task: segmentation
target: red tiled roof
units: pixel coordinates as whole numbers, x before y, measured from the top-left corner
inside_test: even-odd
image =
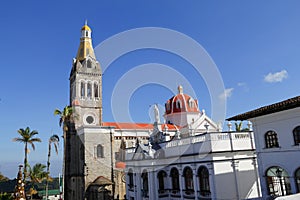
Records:
[[[162,124],[162,129],[164,130],[167,126],[168,130],[175,130],[180,129],[180,126],[178,126],[171,124]]]
[[[103,122],[102,126],[108,126],[115,127],[115,129],[134,130],[143,130],[147,129],[148,130],[152,130],[153,128],[153,124],[147,123],[123,123],[115,122]],[[172,124],[162,124],[162,128],[165,129],[166,125],[167,126],[169,130],[176,130],[178,128],[179,130],[179,127],[176,128],[176,126]]]
[[[126,163],[124,162],[119,161],[115,163],[115,167],[121,169],[125,169],[126,167]]]
[[[198,101],[194,99],[190,96],[186,94],[180,93],[167,100],[167,101],[165,105],[165,114],[175,113],[182,112],[199,112],[198,105]],[[175,105],[179,102],[178,101],[181,103],[181,107],[179,108]],[[189,101],[191,101],[193,103],[193,107],[190,107]]]
[[[286,110],[292,109],[298,107],[300,107],[300,96],[298,96],[293,98],[292,98],[276,103],[259,108],[248,112],[231,117],[227,119],[228,121],[235,120],[245,120],[256,117],[274,113]]]
[[[103,126],[108,126],[115,127],[117,129],[151,129],[152,131],[153,127],[153,124],[145,123],[127,123],[111,122],[103,122]]]

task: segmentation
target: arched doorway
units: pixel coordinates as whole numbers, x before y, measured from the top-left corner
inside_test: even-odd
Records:
[[[291,188],[290,183],[289,176],[286,170],[282,168],[277,166],[272,166],[274,167],[270,167],[266,172],[266,179],[268,191],[270,196],[283,196],[291,194]]]
[[[298,168],[295,172],[295,180],[297,192],[298,194],[300,191],[300,168]]]
[[[108,179],[102,176],[99,176],[89,185],[86,191],[86,195],[85,195],[87,200],[111,200],[112,198],[111,191],[105,187],[112,185],[112,182]]]

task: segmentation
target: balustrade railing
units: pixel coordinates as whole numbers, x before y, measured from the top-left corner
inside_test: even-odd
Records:
[[[210,149],[209,151],[213,152],[216,151],[225,151],[242,150],[246,150],[250,149],[254,150],[255,148],[252,134],[254,133],[252,132],[213,132],[209,133],[204,133],[192,136],[186,138],[176,139],[174,138],[173,140],[162,143],[160,145],[166,149],[164,150],[171,149],[174,147],[185,146],[193,144],[193,145],[197,145],[197,144],[201,145],[206,144],[205,149],[206,150]],[[135,149],[133,148],[129,148],[131,149],[126,149],[126,153],[129,154],[134,153]]]

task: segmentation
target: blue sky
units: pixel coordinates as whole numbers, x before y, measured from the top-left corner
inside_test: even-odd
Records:
[[[62,134],[58,124],[58,118],[53,115],[54,108],[62,108],[69,103],[69,76],[72,60],[76,55],[79,44],[80,30],[86,19],[92,30],[94,47],[111,36],[130,29],[145,27],[163,27],[180,32],[194,39],[205,49],[215,63],[221,75],[226,89],[227,109],[226,116],[228,117],[265,105],[299,95],[299,89],[300,39],[300,2],[296,0],[279,1],[275,0],[216,1],[137,1],[9,1],[1,2],[0,22],[2,26],[0,36],[1,71],[0,76],[0,133],[2,137],[0,141],[0,171],[11,178],[15,177],[17,172],[17,164],[23,162],[23,145],[11,141],[17,134],[17,130],[27,126],[38,131],[43,142],[36,145],[36,151],[29,154],[30,163],[41,162],[45,163],[47,156],[47,141],[51,134]],[[111,111],[111,96],[117,81],[133,67],[147,63],[159,63],[170,66],[188,79],[196,94],[201,109],[205,109],[209,116],[211,112],[211,101],[207,86],[204,81],[188,62],[176,55],[163,51],[147,49],[128,53],[112,63],[103,75],[103,107],[104,121],[115,121]],[[174,94],[170,91],[178,86],[178,81],[174,80],[174,88],[168,88],[155,84],[149,84],[138,88],[131,97],[129,106],[130,114],[135,122],[149,122],[149,106],[157,103],[162,104]],[[52,157],[55,164],[52,169],[53,176],[59,173],[59,165],[62,155]],[[101,62],[101,56],[97,58]]]

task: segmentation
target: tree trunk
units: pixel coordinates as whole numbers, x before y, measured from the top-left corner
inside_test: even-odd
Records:
[[[27,146],[27,142],[25,142],[25,155],[24,162],[23,175],[24,173],[23,181],[25,184],[25,180],[27,175],[27,164],[28,166],[27,161],[27,153],[28,149]]]
[[[46,190],[45,194],[46,200],[48,200],[48,184],[50,169],[50,163],[51,149],[51,142],[49,141],[48,153],[47,168],[47,173],[46,186]]]

